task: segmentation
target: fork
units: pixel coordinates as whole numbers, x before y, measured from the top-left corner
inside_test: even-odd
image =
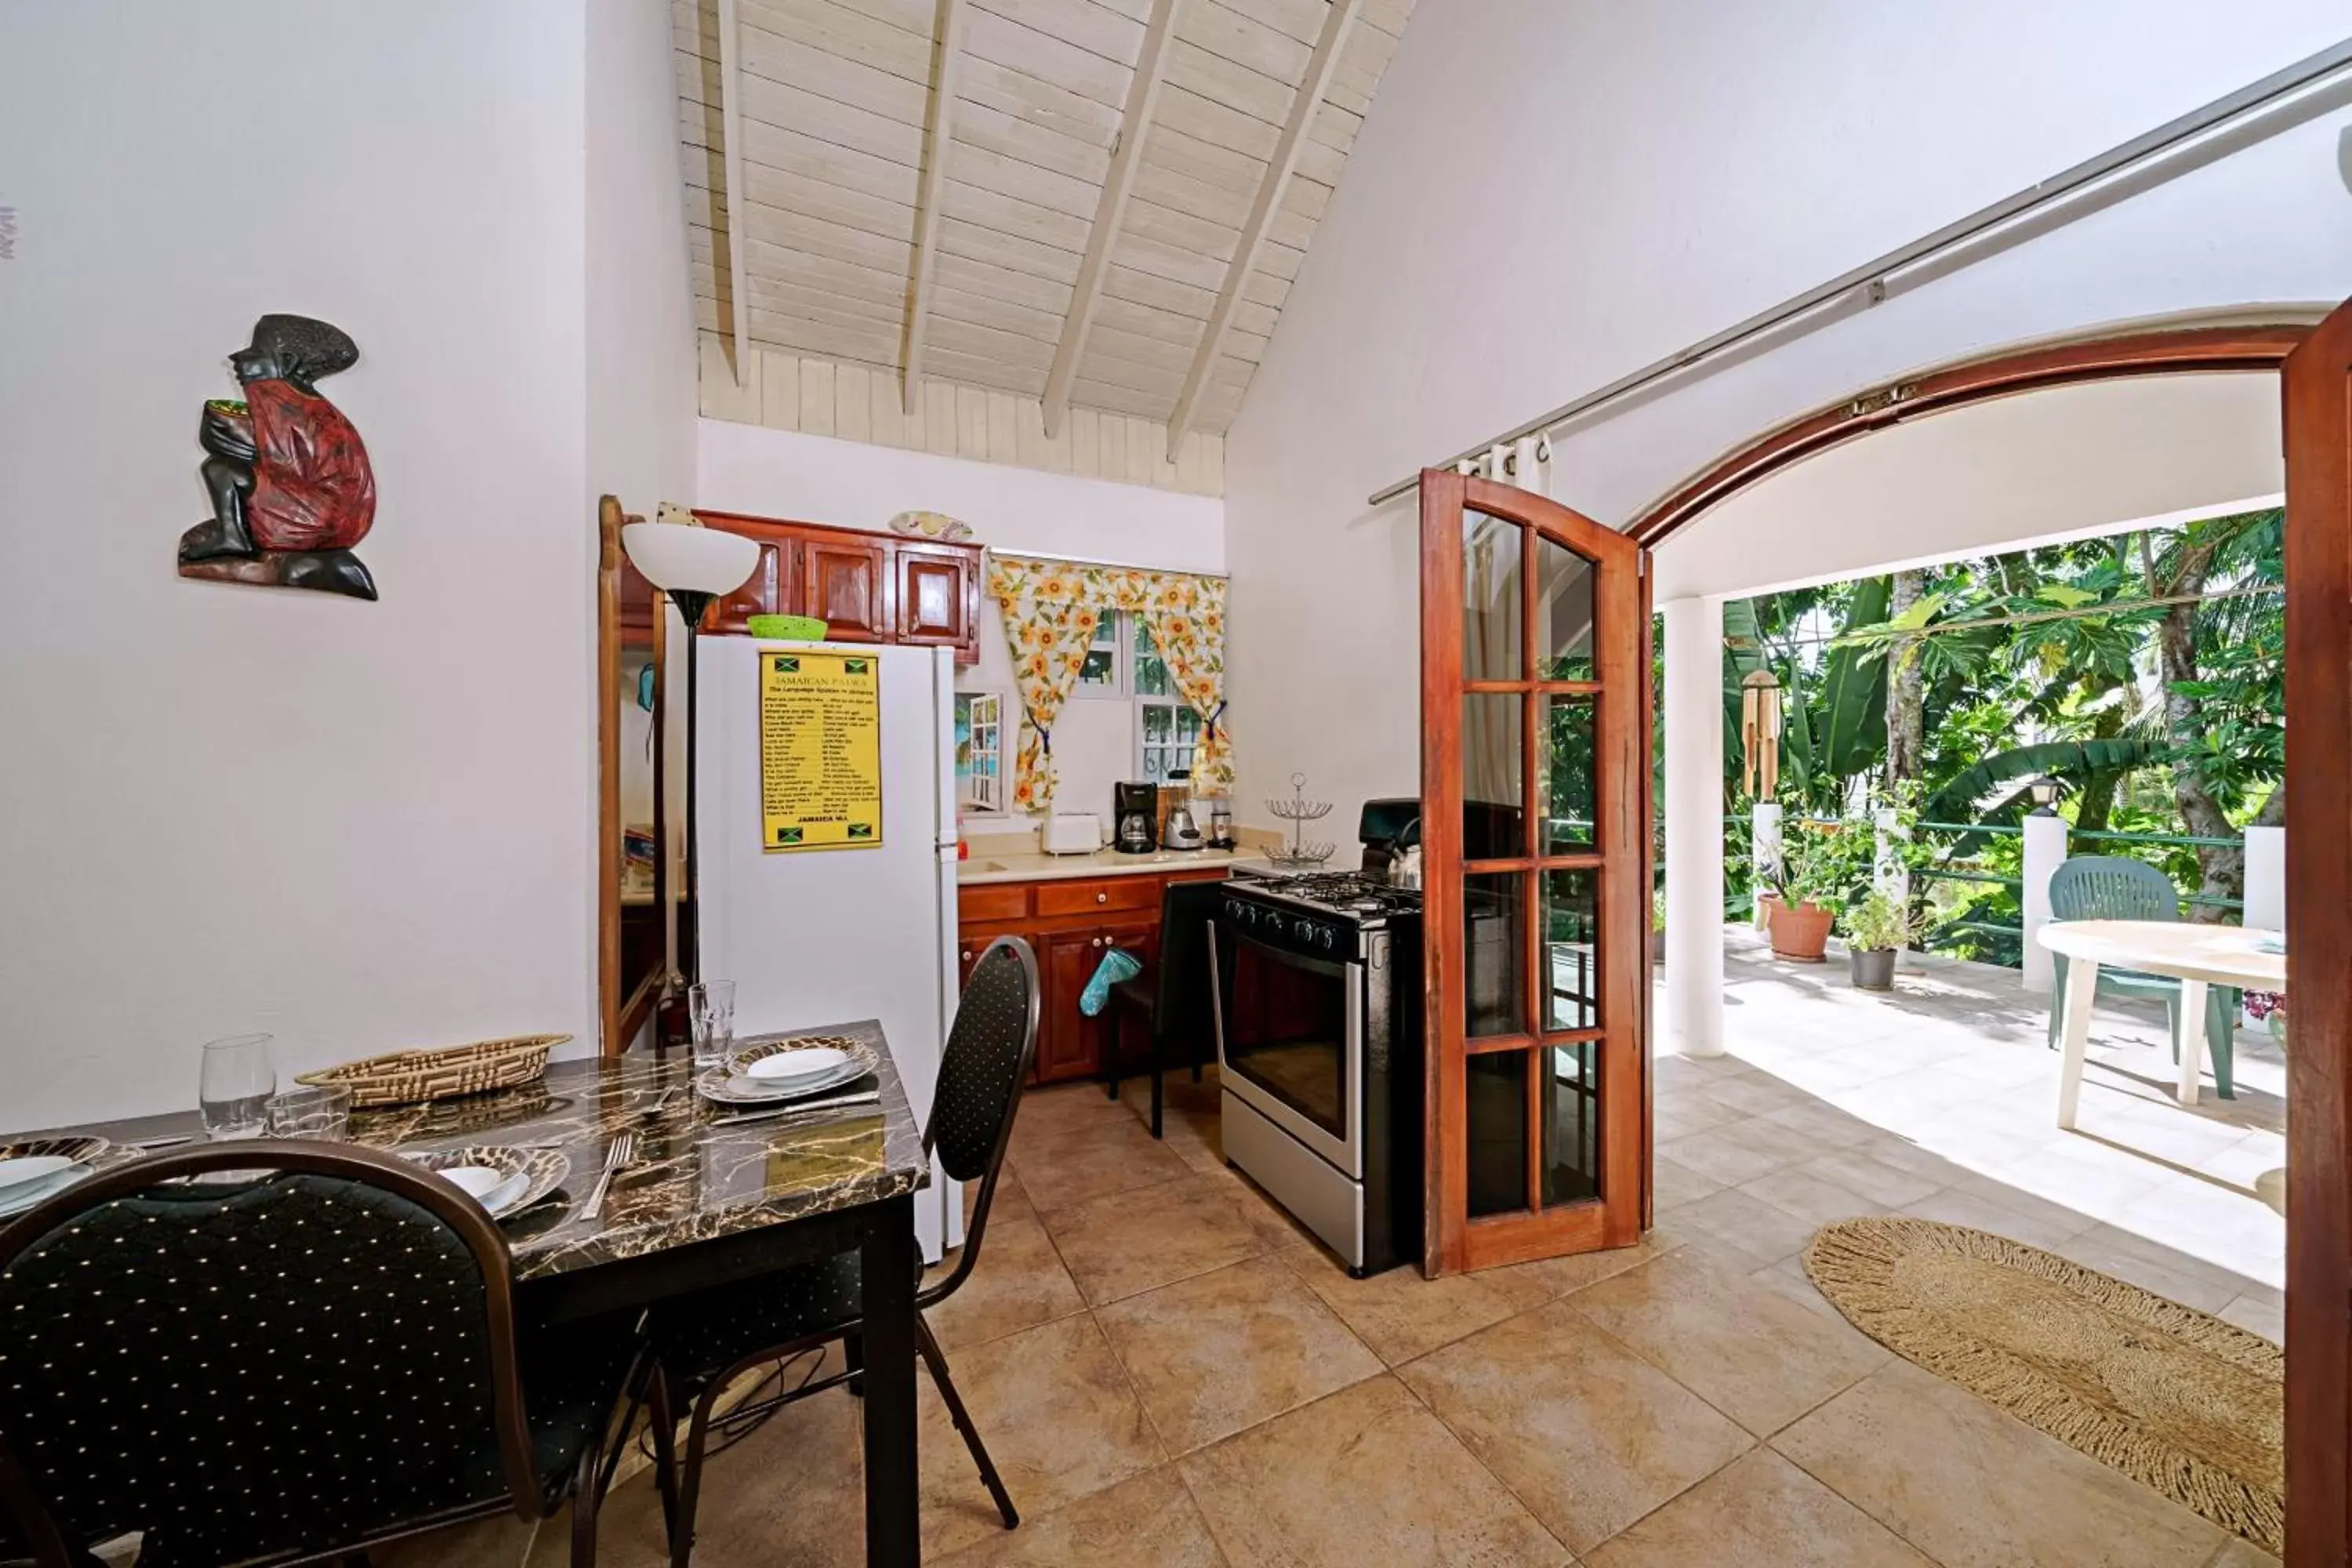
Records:
[[[590,1219],[600,1218],[608,1188],[615,1173],[628,1163],[635,1154],[635,1133],[625,1131],[617,1134],[609,1147],[606,1161],[590,1197],[583,1211],[583,1217]]]

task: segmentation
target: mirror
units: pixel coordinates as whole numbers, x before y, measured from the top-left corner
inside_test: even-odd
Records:
[[[604,1054],[625,1051],[645,1028],[674,971],[677,868],[664,831],[666,758],[654,741],[663,729],[662,683],[665,620],[651,585],[628,564],[620,545],[620,529],[627,521],[615,497],[600,500],[598,596],[600,1016]]]

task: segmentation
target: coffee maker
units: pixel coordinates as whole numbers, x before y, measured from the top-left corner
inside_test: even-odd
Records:
[[[1122,853],[1151,853],[1158,848],[1158,784],[1149,782],[1120,782],[1114,784],[1114,847]]]

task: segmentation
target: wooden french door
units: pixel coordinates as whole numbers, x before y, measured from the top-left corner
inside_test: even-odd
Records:
[[[1424,1039],[1428,1055],[1426,1271],[1433,1275],[1634,1243],[1640,1237],[1647,1180],[1644,1016],[1648,986],[1647,738],[1649,619],[1643,609],[1641,552],[1628,538],[1543,498],[1483,479],[1433,468],[1421,475],[1421,529]]]
[[[2293,1568],[2343,1568],[2352,1558],[2352,302],[2338,308],[2285,358],[2282,370],[2286,488],[2285,559],[2287,752],[2287,946],[2294,1029],[2288,1061],[2288,1169],[2285,1412],[2287,1562]]]

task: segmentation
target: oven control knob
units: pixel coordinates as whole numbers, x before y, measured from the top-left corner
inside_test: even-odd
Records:
[[[1321,947],[1327,950],[1333,949],[1335,942],[1335,933],[1332,928],[1327,926],[1322,928],[1318,934],[1318,939]]]
[[[1263,916],[1263,925],[1269,933],[1279,934],[1283,929],[1282,918],[1278,914],[1269,911]]]

